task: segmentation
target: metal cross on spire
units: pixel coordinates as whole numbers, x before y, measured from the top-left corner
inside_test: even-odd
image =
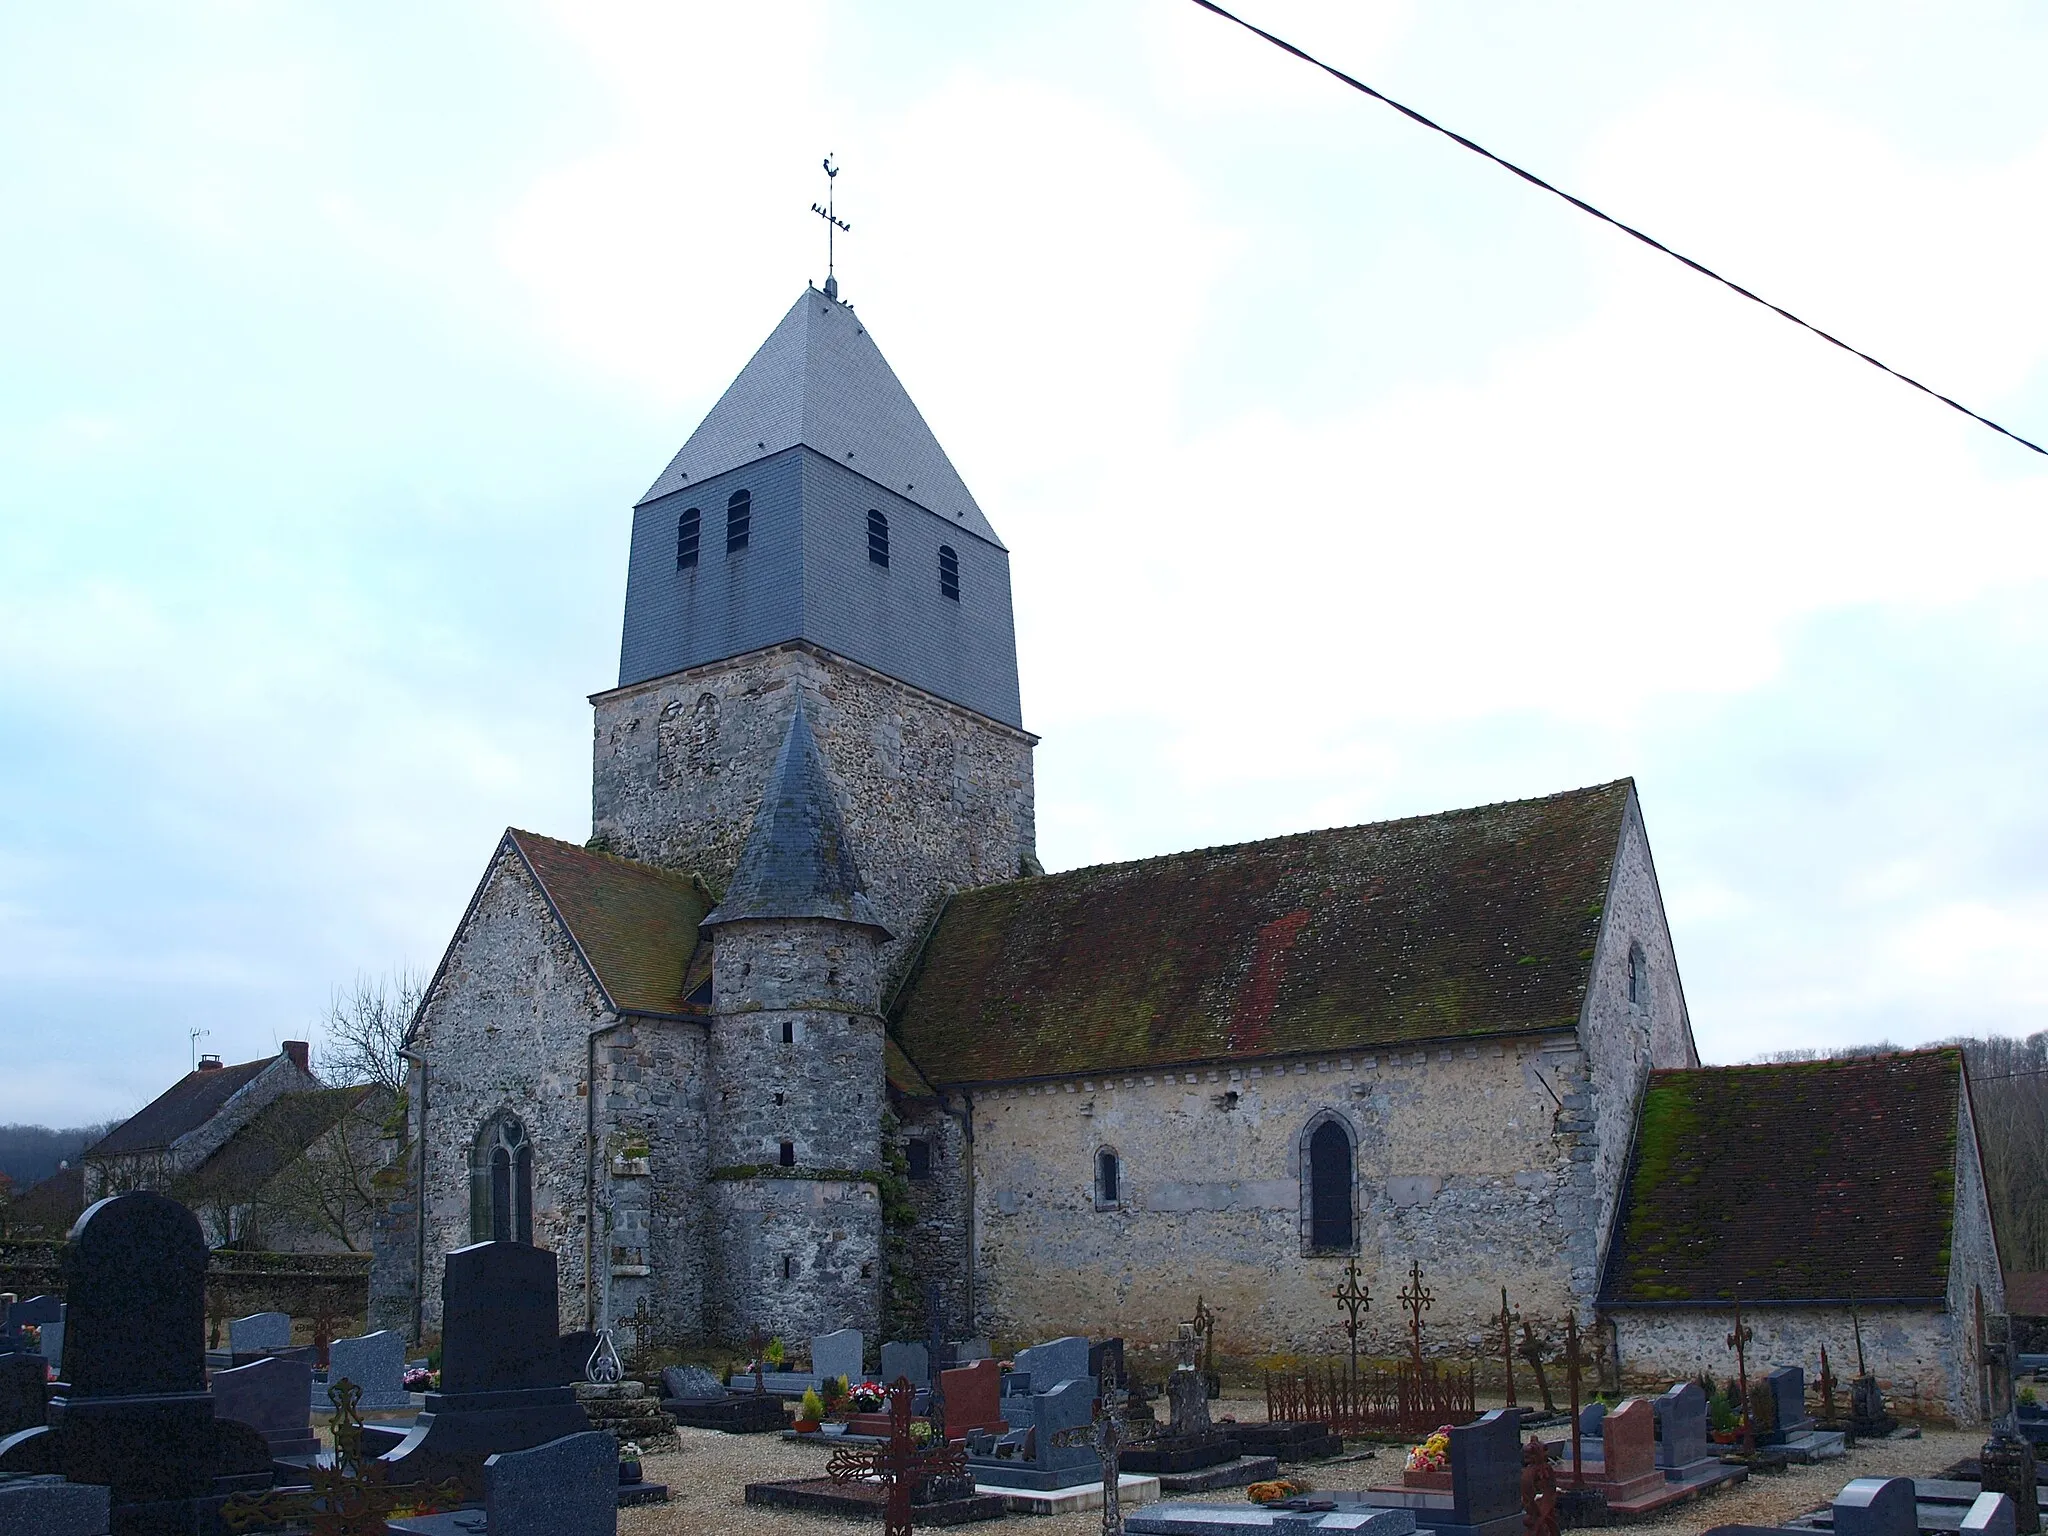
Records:
[[[850,232],[851,224],[836,217],[834,197],[838,170],[829,153],[821,163],[828,178],[828,202],[822,206],[814,202],[811,206],[812,211],[826,221],[828,229],[828,276],[823,290],[827,297],[836,299],[838,294],[834,265],[836,232]]]

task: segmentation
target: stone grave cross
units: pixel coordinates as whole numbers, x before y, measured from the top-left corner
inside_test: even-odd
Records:
[[[1217,1318],[1215,1313],[1206,1307],[1205,1299],[1199,1294],[1193,1319],[1194,1325],[1202,1340],[1202,1354],[1200,1367],[1206,1388],[1214,1390],[1217,1380],[1214,1365],[1213,1342]]]
[[[1092,1423],[1056,1432],[1052,1443],[1059,1447],[1087,1446],[1093,1448],[1101,1459],[1103,1484],[1101,1536],[1124,1536],[1124,1524],[1120,1506],[1120,1457],[1127,1435],[1126,1417],[1128,1394],[1120,1381],[1111,1376],[1103,1379]]]
[[[1570,1402],[1573,1481],[1574,1488],[1584,1486],[1582,1463],[1582,1427],[1580,1418],[1582,1375],[1583,1368],[1591,1362],[1584,1351],[1574,1309],[1567,1314],[1564,1362],[1566,1368]]]
[[[1514,1355],[1513,1326],[1516,1319],[1509,1306],[1507,1293],[1503,1285],[1501,1289],[1501,1309],[1500,1313],[1502,1358],[1505,1383],[1505,1404],[1509,1407],[1517,1406],[1516,1392],[1512,1364]]]
[[[1350,1380],[1355,1384],[1357,1378],[1358,1342],[1361,1312],[1369,1310],[1371,1303],[1369,1288],[1360,1284],[1358,1259],[1354,1256],[1347,1262],[1345,1284],[1331,1294],[1347,1314],[1343,1326],[1349,1342]]]
[[[882,1446],[842,1446],[834,1450],[827,1471],[834,1482],[844,1484],[879,1478],[887,1488],[884,1536],[912,1536],[912,1496],[915,1489],[937,1477],[964,1475],[968,1463],[965,1444],[948,1446],[942,1435],[934,1435],[931,1444],[919,1448],[911,1432],[914,1389],[906,1376],[900,1376],[889,1387],[890,1436]]]
[[[1434,1297],[1423,1281],[1418,1260],[1411,1260],[1411,1276],[1407,1287],[1399,1294],[1398,1301],[1410,1311],[1411,1361],[1419,1375],[1423,1364],[1421,1341],[1422,1318],[1423,1312],[1433,1306]]]
[[[1538,1386],[1546,1414],[1555,1412],[1555,1402],[1543,1366],[1543,1352],[1541,1343],[1534,1334],[1531,1323],[1524,1317],[1522,1324],[1524,1339],[1518,1351],[1529,1363]]]
[[[1726,1338],[1726,1345],[1736,1351],[1738,1371],[1737,1377],[1744,1438],[1743,1446],[1746,1453],[1753,1454],[1756,1448],[1754,1422],[1749,1400],[1749,1390],[1746,1373],[1746,1348],[1753,1340],[1753,1330],[1742,1322],[1738,1289],[1734,1298],[1734,1327]]]

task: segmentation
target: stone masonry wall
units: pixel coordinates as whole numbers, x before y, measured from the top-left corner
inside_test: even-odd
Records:
[[[735,867],[800,687],[868,889],[894,936],[883,957],[884,974],[893,974],[920,941],[946,892],[1015,878],[1035,857],[1031,737],[836,656],[794,642],[594,696],[593,832],[610,850],[667,867],[694,870],[720,890]]]
[[[909,1237],[909,1269],[921,1298],[928,1284],[935,1285],[947,1339],[967,1337],[973,1313],[971,1274],[969,1263],[970,1156],[961,1119],[932,1100],[903,1106],[897,1141],[906,1147],[912,1139],[924,1140],[930,1151],[930,1177],[909,1182],[910,1199],[918,1220]]]
[[[1530,1318],[1561,1317],[1573,1301],[1572,1243],[1591,1214],[1573,1179],[1578,1116],[1558,1103],[1583,1090],[1584,1058],[1571,1034],[1342,1054],[1240,1069],[1130,1074],[1013,1088],[974,1096],[974,1234],[978,1265],[978,1330],[1011,1340],[1121,1331],[1135,1345],[1167,1341],[1201,1294],[1222,1317],[1215,1348],[1228,1356],[1336,1353],[1344,1344],[1334,1303],[1345,1258],[1304,1254],[1302,1140],[1314,1116],[1328,1110],[1350,1126],[1358,1149],[1356,1200],[1362,1277],[1374,1296],[1364,1346],[1381,1355],[1405,1350],[1405,1321],[1394,1299],[1417,1258],[1436,1299],[1426,1318],[1426,1342],[1456,1354],[1494,1325],[1501,1284]],[[1122,1198],[1115,1209],[1096,1208],[1094,1153],[1107,1144],[1122,1158]]]
[[[586,1161],[586,1051],[590,1032],[609,1020],[599,993],[516,852],[501,844],[465,926],[459,931],[423,1013],[411,1047],[427,1061],[425,1134],[416,1130],[424,1159],[426,1255],[422,1300],[423,1328],[435,1334],[440,1327],[440,1290],[444,1253],[471,1242],[470,1155],[481,1128],[500,1109],[518,1115],[534,1148],[534,1241],[556,1252],[564,1327],[579,1327],[584,1308],[583,1239]],[[422,1099],[416,1072],[411,1096],[416,1116]]]
[[[795,1338],[853,1325],[872,1335],[877,1322],[881,1255],[879,1202],[872,1180],[880,1164],[880,1124],[885,1092],[876,937],[871,930],[827,920],[770,920],[721,924],[714,937],[711,1072],[715,1090],[709,1125],[713,1270],[706,1302],[710,1331],[734,1339],[757,1325]],[[791,1147],[791,1163],[782,1164],[782,1144]]]
[[[1985,1416],[1985,1388],[1977,1339],[1977,1299],[1980,1293],[1986,1317],[2005,1311],[2005,1294],[1970,1097],[1967,1091],[1961,1094],[1955,1174],[1950,1273],[1947,1290],[1948,1314],[1952,1341],[1947,1352],[1947,1394],[1961,1420],[1974,1422]]]
[[[1584,1140],[1575,1155],[1574,1199],[1583,1205],[1583,1216],[1574,1219],[1571,1258],[1574,1290],[1580,1301],[1583,1321],[1589,1321],[1632,1145],[1638,1105],[1650,1070],[1699,1065],[1672,943],[1639,807],[1631,794],[1614,865],[1606,916],[1596,950],[1580,1028],[1589,1066],[1585,1088],[1565,1102]],[[1649,990],[1645,1002],[1632,1002],[1629,996],[1629,956],[1640,946]]]
[[[1863,1307],[1860,1315],[1866,1360],[1900,1415],[1966,1423],[1978,1415],[1952,1394],[1952,1319],[1941,1308]],[[1622,1375],[1628,1390],[1660,1391],[1677,1381],[1696,1378],[1704,1371],[1720,1382],[1735,1376],[1736,1359],[1726,1340],[1733,1318],[1729,1309],[1673,1308],[1615,1310]],[[1747,1356],[1752,1383],[1777,1365],[1799,1365],[1805,1372],[1811,1399],[1817,1403],[1820,1348],[1825,1343],[1833,1370],[1844,1383],[1854,1372],[1856,1357],[1851,1314],[1843,1308],[1746,1307],[1742,1316],[1755,1335]],[[1846,1405],[1846,1385],[1842,1386],[1837,1408]]]

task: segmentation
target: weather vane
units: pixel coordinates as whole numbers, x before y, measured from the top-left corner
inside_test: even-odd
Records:
[[[811,206],[812,211],[826,221],[828,228],[828,276],[823,290],[827,297],[836,299],[838,294],[834,265],[834,242],[837,232],[850,232],[850,224],[838,218],[835,211],[834,192],[838,171],[829,152],[823,162],[823,168],[828,178],[828,202],[822,206],[814,202]]]

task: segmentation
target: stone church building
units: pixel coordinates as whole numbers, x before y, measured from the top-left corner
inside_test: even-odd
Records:
[[[815,288],[803,294],[634,509],[618,686],[593,696],[593,830],[582,844],[508,830],[491,857],[411,1028],[418,1216],[385,1236],[417,1327],[438,1329],[440,1254],[491,1235],[541,1243],[559,1255],[564,1322],[658,1340],[882,1327],[886,1294],[934,1297],[947,1332],[1022,1339],[1088,1331],[1162,1341],[1201,1295],[1222,1320],[1217,1347],[1240,1356],[1337,1348],[1333,1291],[1354,1254],[1373,1293],[1372,1343],[1391,1352],[1404,1327],[1394,1297],[1417,1259],[1435,1295],[1428,1326],[1458,1350],[1497,1313],[1502,1285],[1530,1317],[1592,1316],[1649,1074],[1699,1065],[1641,811],[1628,780],[1531,800],[1045,875],[1034,853],[1032,748],[1020,705],[1007,550],[850,306]]]

